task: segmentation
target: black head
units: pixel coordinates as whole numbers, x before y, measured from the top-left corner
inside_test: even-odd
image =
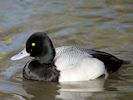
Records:
[[[50,39],[45,33],[41,32],[36,32],[38,33],[34,33],[32,36],[31,35],[27,41],[26,46],[26,51],[31,54],[29,55],[36,58],[38,58],[38,59],[43,61],[43,59],[45,63],[46,61],[46,63],[54,59],[55,54],[55,50],[52,43]]]

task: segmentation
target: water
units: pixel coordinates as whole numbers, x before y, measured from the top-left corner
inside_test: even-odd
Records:
[[[116,73],[110,75],[109,79],[105,80],[101,79],[102,78],[91,81],[83,82],[66,83],[60,84],[61,83],[42,82],[23,80],[22,75],[22,69],[25,64],[29,58],[24,59],[19,61],[11,61],[9,58],[24,48],[26,40],[29,36],[35,32],[42,31],[46,31],[52,40],[55,47],[66,45],[73,45],[80,46],[88,48],[92,48],[110,53],[122,59],[132,61],[133,57],[133,7],[133,0],[69,0],[7,0],[1,0],[0,3],[0,100],[55,100],[101,100],[132,100],[133,96],[133,66],[132,64],[124,66]]]

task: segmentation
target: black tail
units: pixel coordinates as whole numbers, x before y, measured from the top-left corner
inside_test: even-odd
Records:
[[[106,70],[110,73],[116,72],[123,64],[128,64],[131,62],[127,61],[121,60],[114,56],[110,54],[103,52],[99,51],[95,51],[95,53],[91,55],[94,55],[92,56],[102,61],[103,62],[104,62]]]
[[[120,60],[122,61],[122,64],[131,64],[131,62],[129,61]]]

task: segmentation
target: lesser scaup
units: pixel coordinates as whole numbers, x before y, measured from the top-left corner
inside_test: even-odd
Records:
[[[18,60],[23,58],[27,56],[31,56],[35,58],[27,63],[24,68],[23,71],[23,77],[26,79],[36,80],[43,81],[57,81],[61,82],[68,81],[83,81],[88,80],[95,79],[101,76],[101,75],[105,75],[105,79],[106,78],[108,77],[108,73],[110,73],[114,72],[118,70],[122,64],[126,63],[125,61],[121,60],[110,54],[103,52],[89,49],[76,47],[72,46],[64,46],[56,48],[55,49],[48,35],[43,32],[38,32],[29,37],[26,44],[26,48],[18,54],[12,57],[11,59],[14,60]]]

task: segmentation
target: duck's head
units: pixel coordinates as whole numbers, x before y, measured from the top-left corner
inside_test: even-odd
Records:
[[[53,62],[53,61],[55,54],[55,50],[53,45],[50,39],[45,33],[41,32],[36,32],[38,33],[35,33],[28,38],[30,39],[28,39],[26,44],[26,48],[16,55],[11,58],[11,60],[18,60],[23,58],[29,56],[33,57],[41,63],[49,63]]]

